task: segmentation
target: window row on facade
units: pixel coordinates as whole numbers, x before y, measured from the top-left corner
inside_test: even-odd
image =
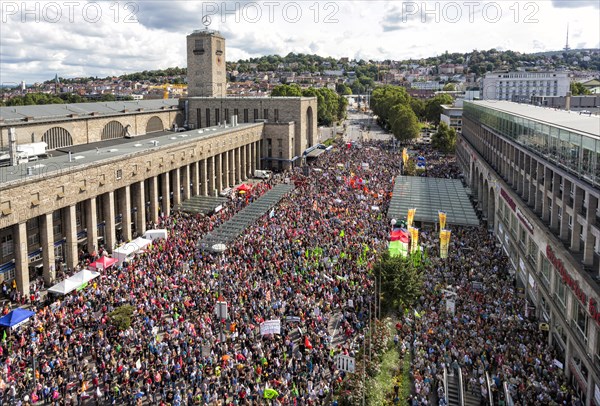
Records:
[[[547,124],[472,104],[465,104],[463,116],[468,117],[513,140],[527,149],[549,161],[579,176],[580,175],[596,186],[600,185],[600,140],[589,136],[553,126]]]

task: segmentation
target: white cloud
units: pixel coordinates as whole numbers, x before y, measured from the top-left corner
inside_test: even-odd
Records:
[[[220,30],[227,40],[227,59],[233,60],[270,54],[307,53],[317,52],[323,56],[375,59],[419,58],[448,52],[466,52],[476,49],[502,48],[523,52],[558,49],[565,45],[566,24],[570,22],[572,43],[590,48],[596,47],[600,33],[597,15],[561,1],[528,3],[494,2],[501,8],[495,9],[483,3],[479,8],[454,10],[442,2],[428,2],[424,9],[421,2],[378,1],[312,2],[281,1],[270,8],[263,2],[227,1],[226,5],[231,11],[237,3],[236,14],[225,14],[222,2],[171,1],[160,0],[133,3],[138,9],[124,9],[125,3],[101,2],[101,13],[94,23],[96,8],[82,1],[73,11],[72,22],[66,7],[61,10],[61,19],[54,23],[58,16],[48,9],[49,2],[41,2],[38,15],[24,14],[20,2],[2,2],[0,20],[0,82],[16,82],[25,79],[28,83],[53,78],[57,72],[60,76],[100,76],[186,65],[185,36],[195,29],[203,28],[202,11],[213,10],[210,28]],[[133,22],[124,21],[131,12],[135,18]],[[18,10],[7,8],[7,4],[14,4]]]

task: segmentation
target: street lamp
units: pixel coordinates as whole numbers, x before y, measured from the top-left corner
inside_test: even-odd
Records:
[[[220,253],[220,262],[221,268],[219,271],[218,292],[219,296],[217,302],[217,311],[219,319],[220,328],[220,332],[219,337],[220,342],[224,342],[223,324],[221,320],[226,316],[223,315],[221,303],[224,302],[222,295],[222,284],[223,262],[223,255],[227,248],[225,244],[221,243],[217,243],[212,246],[212,251],[219,255]]]

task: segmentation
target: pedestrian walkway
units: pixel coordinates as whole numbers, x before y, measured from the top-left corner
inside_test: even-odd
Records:
[[[175,208],[182,211],[190,213],[201,213],[207,215],[213,212],[217,208],[227,201],[229,199],[227,197],[215,196],[196,196],[184,201],[180,206]]]
[[[199,243],[199,247],[205,250],[210,250],[213,245],[221,243],[227,244],[232,241],[237,237],[249,226],[259,219],[276,205],[285,195],[293,190],[294,186],[290,184],[280,184],[275,186],[258,199],[243,209],[226,222],[216,229],[206,235]]]

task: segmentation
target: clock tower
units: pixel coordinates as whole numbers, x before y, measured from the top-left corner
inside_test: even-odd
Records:
[[[226,97],[226,68],[225,39],[216,31],[208,30],[197,30],[187,36],[187,65],[188,97]]]

